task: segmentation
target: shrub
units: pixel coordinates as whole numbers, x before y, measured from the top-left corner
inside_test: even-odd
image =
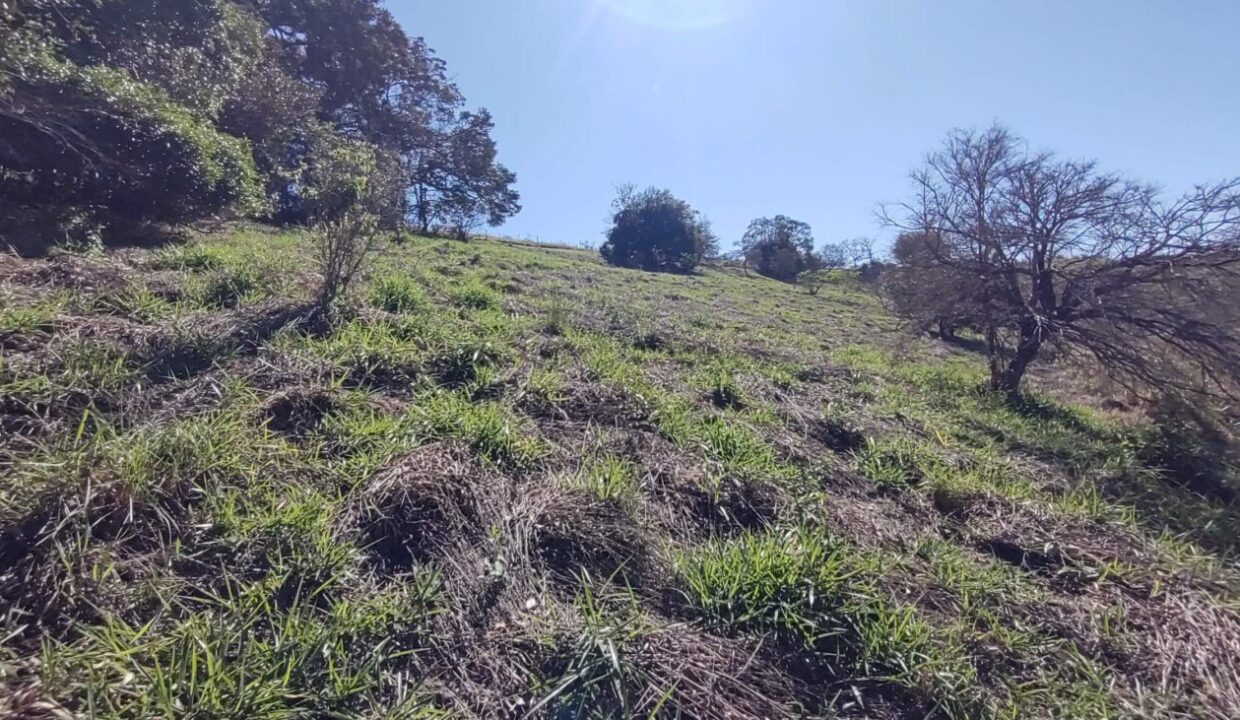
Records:
[[[621,188],[613,205],[613,224],[600,251],[604,259],[612,265],[656,271],[682,273],[690,272],[700,263],[714,243],[708,222],[685,202],[673,196],[668,190],[651,188],[638,192],[630,185]]]
[[[0,133],[14,151],[4,153],[0,160],[11,171],[3,176],[0,191],[16,206],[46,208],[56,221],[72,215],[75,209],[89,208],[91,212],[109,220],[183,222],[231,207],[254,211],[261,207],[260,181],[246,140],[219,133],[207,121],[174,102],[163,90],[137,81],[120,69],[99,66],[85,67],[43,56],[30,64],[27,75],[16,85],[10,102],[26,101],[21,111],[0,113]]]
[[[817,265],[813,250],[813,237],[809,224],[781,215],[772,218],[759,218],[751,222],[742,239],[741,251],[747,266],[753,268],[762,275],[786,282],[797,281],[798,274]]]
[[[451,296],[455,303],[461,307],[479,310],[491,309],[499,307],[500,301],[496,293],[476,277],[465,280],[451,290]]]
[[[370,301],[373,306],[394,313],[411,313],[425,310],[428,306],[427,298],[421,287],[411,278],[406,275],[391,274],[382,276],[373,281],[370,288]]]
[[[317,295],[316,303],[319,313],[325,312],[348,291],[354,279],[370,260],[377,250],[382,237],[377,228],[377,221],[374,216],[362,211],[354,210],[345,213],[337,219],[322,223],[314,230],[314,246],[315,258],[322,276],[322,282]]]

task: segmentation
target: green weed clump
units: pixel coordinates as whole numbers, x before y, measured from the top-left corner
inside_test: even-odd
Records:
[[[421,286],[412,278],[407,275],[391,273],[383,275],[371,281],[369,289],[369,300],[372,306],[394,313],[414,313],[423,312],[429,309],[430,303]]]
[[[91,304],[91,309],[96,313],[125,317],[144,323],[150,323],[167,317],[175,311],[175,306],[145,288],[139,288],[118,293],[104,292],[96,296]]]
[[[230,308],[261,298],[264,290],[264,284],[257,269],[249,266],[219,268],[203,276],[197,277],[191,282],[189,296],[198,304],[204,307],[217,309]]]
[[[363,714],[382,695],[387,708],[413,718],[426,700],[392,683],[393,674],[405,666],[434,609],[434,586],[422,583],[383,593],[359,592],[323,607],[297,595],[280,608],[272,599],[273,581],[231,582],[217,594],[201,597],[193,607],[171,604],[140,625],[109,616],[102,625],[84,629],[82,639],[70,643],[52,642],[44,646],[42,675],[46,684],[64,689],[95,718],[180,717],[188,710],[201,717],[243,717],[265,720],[326,715],[353,716]]]
[[[232,255],[222,247],[210,245],[192,244],[174,247],[158,251],[154,256],[153,265],[158,269],[171,269],[192,272],[200,272],[221,270],[233,260]]]
[[[637,468],[633,463],[613,455],[604,456],[590,459],[568,478],[565,484],[569,487],[582,489],[598,500],[611,503],[617,507],[630,511],[635,509],[640,499],[640,491],[637,484]]]
[[[880,677],[926,694],[942,706],[960,714],[979,711],[985,702],[975,686],[975,674],[963,650],[948,639],[937,637],[931,627],[911,609],[895,606],[884,599],[877,583],[878,569],[872,560],[817,530],[799,529],[783,534],[748,534],[710,544],[677,557],[676,567],[684,598],[692,614],[711,627],[725,633],[757,635],[788,650],[803,654],[806,662],[825,675]]]
[[[60,326],[56,316],[68,302],[68,298],[61,296],[31,305],[9,307],[0,299],[0,336],[12,334],[14,335],[40,332],[45,333],[55,332]]]
[[[697,425],[695,433],[709,457],[713,458],[721,467],[722,472],[754,476],[769,476],[778,474],[781,468],[772,448],[752,430],[741,422],[714,418],[709,418]]]
[[[507,464],[519,467],[531,465],[543,455],[545,450],[541,441],[524,430],[517,419],[508,413],[503,405],[493,402],[474,402],[460,392],[437,390],[421,395],[415,411],[422,419],[427,435],[437,438],[459,439],[468,443],[479,456],[492,463]]]
[[[674,691],[675,687],[665,687],[640,663],[634,651],[654,630],[654,626],[640,611],[639,603],[632,591],[603,596],[591,588],[589,576],[582,576],[582,588],[573,599],[573,606],[581,622],[575,632],[556,639],[555,655],[558,659],[553,677],[538,679],[533,690],[544,698],[532,708],[531,713],[544,710],[552,717],[595,718],[655,716]]]
[[[704,380],[705,388],[711,401],[716,407],[730,409],[739,409],[745,404],[742,390],[734,375],[727,367],[717,366],[707,372]]]
[[[841,613],[847,592],[858,571],[849,563],[847,550],[827,537],[814,533],[796,533],[787,537],[771,534],[747,534],[731,540],[714,543],[679,557],[677,569],[687,602],[707,623],[727,633],[768,633],[779,642],[802,649],[826,648],[829,641],[857,640],[856,628],[849,625]]]
[[[856,453],[856,467],[861,474],[882,487],[900,489],[919,484],[929,478],[936,477],[948,468],[941,456],[927,445],[908,438],[883,439],[867,438],[864,447]]]
[[[498,294],[477,277],[468,277],[450,289],[450,296],[457,305],[463,308],[478,310],[494,309],[500,307],[500,300]]]

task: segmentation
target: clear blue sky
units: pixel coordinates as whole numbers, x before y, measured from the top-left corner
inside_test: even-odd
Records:
[[[820,243],[862,235],[890,238],[874,219],[876,204],[905,197],[908,171],[954,126],[985,126],[998,119],[1039,148],[1099,160],[1104,166],[1179,192],[1195,182],[1240,175],[1240,0],[1056,0],[1044,2],[833,0],[388,0],[388,5],[410,34],[423,36],[445,61],[470,103],[493,111],[501,161],[516,172],[525,210],[501,229],[503,233],[555,242],[599,241],[616,184],[666,186],[709,216],[726,247],[736,241],[753,217],[783,213],[810,222]]]

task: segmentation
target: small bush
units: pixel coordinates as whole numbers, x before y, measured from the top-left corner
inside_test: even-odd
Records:
[[[390,274],[381,276],[371,282],[369,299],[372,306],[394,313],[411,313],[424,311],[430,306],[427,297],[419,284],[407,275]]]
[[[322,280],[316,300],[319,312],[324,313],[339,299],[347,293],[355,279],[377,251],[382,240],[376,216],[360,210],[350,210],[337,218],[320,224],[314,231],[314,246],[315,258],[322,276]]]
[[[451,290],[450,294],[454,302],[460,307],[478,310],[499,308],[500,302],[499,297],[495,292],[478,278],[472,277],[463,281]]]
[[[551,335],[562,335],[569,328],[569,318],[568,307],[562,294],[556,293],[551,300],[543,327],[544,332]]]
[[[228,268],[213,272],[197,284],[191,295],[203,306],[213,308],[233,308],[253,298],[259,293],[261,282],[258,272],[251,266]]]

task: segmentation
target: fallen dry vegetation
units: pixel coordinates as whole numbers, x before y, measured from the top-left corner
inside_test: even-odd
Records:
[[[1033,397],[1020,407],[979,391],[985,363],[959,347],[902,338],[874,298],[841,273],[814,295],[722,267],[682,277],[607,268],[590,252],[485,241],[462,243],[420,239],[387,245],[351,308],[328,324],[311,323],[312,266],[304,236],[245,226],[174,248],[0,260],[0,717],[689,717],[1070,717],[1229,718],[1240,705],[1236,469],[1223,451],[1175,427]]]

